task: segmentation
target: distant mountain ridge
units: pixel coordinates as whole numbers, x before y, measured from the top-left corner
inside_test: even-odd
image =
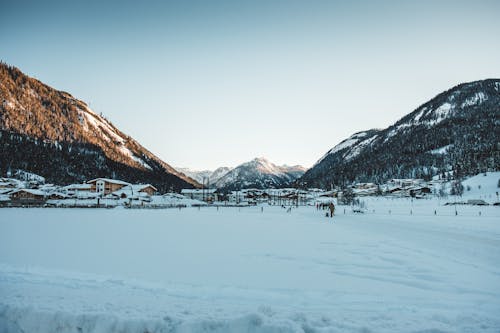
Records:
[[[229,167],[220,167],[213,171],[209,170],[204,170],[200,171],[192,170],[189,168],[177,168],[175,169],[198,182],[198,183],[208,185],[213,184],[230,171],[233,169]]]
[[[334,185],[345,185],[354,181],[367,181],[380,183],[391,178],[429,178],[453,169],[457,177],[474,174],[485,171],[499,171],[500,164],[500,79],[487,79],[458,85],[438,95],[386,129],[374,129],[357,133],[332,148],[310,169],[298,181],[306,186],[328,188]]]
[[[146,182],[151,183],[161,190],[188,188],[199,186],[197,182],[176,170],[149,151],[132,138],[119,130],[105,118],[95,113],[82,101],[65,92],[56,90],[35,79],[28,77],[15,67],[0,63],[0,141],[2,148],[0,155],[0,173],[4,174],[10,169],[24,169],[43,176],[49,181],[55,183],[79,182],[96,177],[120,178],[132,182]]]
[[[237,190],[245,188],[278,188],[290,185],[290,184],[303,175],[306,169],[301,166],[278,166],[263,158],[256,158],[251,161],[241,164],[230,171],[213,184],[218,188],[224,190]]]

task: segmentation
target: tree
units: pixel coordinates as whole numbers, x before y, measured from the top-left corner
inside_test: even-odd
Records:
[[[342,192],[341,202],[346,205],[351,205],[354,201],[355,194],[354,193],[352,189],[353,188],[345,188]]]
[[[457,180],[452,183],[450,194],[453,195],[462,196],[462,195],[464,191],[464,187],[461,182],[462,181]]]
[[[446,192],[444,186],[441,186],[438,192],[438,197],[439,197],[443,198],[446,197]]]

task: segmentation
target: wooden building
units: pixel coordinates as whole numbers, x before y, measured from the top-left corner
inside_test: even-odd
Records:
[[[130,186],[131,184],[123,181],[111,179],[103,178],[98,178],[89,181],[86,183],[91,185],[91,187],[90,191],[105,195],[119,190],[126,186]]]
[[[41,204],[45,202],[46,197],[46,193],[42,191],[33,189],[19,189],[14,191],[9,194],[11,201],[19,203],[34,204]]]
[[[217,190],[215,189],[181,189],[181,194],[188,198],[207,202],[211,202],[218,201],[218,197]]]

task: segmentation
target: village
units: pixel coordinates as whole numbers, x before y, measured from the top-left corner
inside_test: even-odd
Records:
[[[178,208],[196,206],[247,206],[263,204],[286,206],[301,206],[332,202],[343,204],[357,203],[359,197],[372,196],[378,196],[419,199],[431,196],[445,196],[445,182],[440,180],[426,181],[419,179],[393,179],[381,185],[372,183],[356,183],[344,189],[334,188],[332,190],[287,188],[275,189],[245,189],[224,193],[214,188],[190,189],[184,189],[177,193],[160,193],[152,184],[132,184],[121,180],[104,178],[96,178],[80,184],[71,184],[63,186],[45,183],[45,178],[25,172],[21,172],[14,178],[0,178],[0,207],[44,207],[109,208],[117,207],[134,208]]]

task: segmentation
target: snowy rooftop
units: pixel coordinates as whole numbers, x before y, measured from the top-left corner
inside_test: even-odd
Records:
[[[24,192],[29,193],[34,195],[45,196],[47,193],[41,190],[33,189],[19,189],[11,192],[11,194],[22,192]]]
[[[71,184],[63,187],[63,189],[68,190],[82,190],[91,189],[91,184],[85,183],[81,184]]]
[[[211,194],[217,192],[217,189],[182,189],[181,192],[181,194],[204,194],[202,193],[208,194],[206,193]]]
[[[110,183],[122,185],[131,185],[130,183],[123,181],[114,179],[102,178],[98,178],[91,180],[87,182],[88,184],[96,182],[100,180],[105,182]]]

